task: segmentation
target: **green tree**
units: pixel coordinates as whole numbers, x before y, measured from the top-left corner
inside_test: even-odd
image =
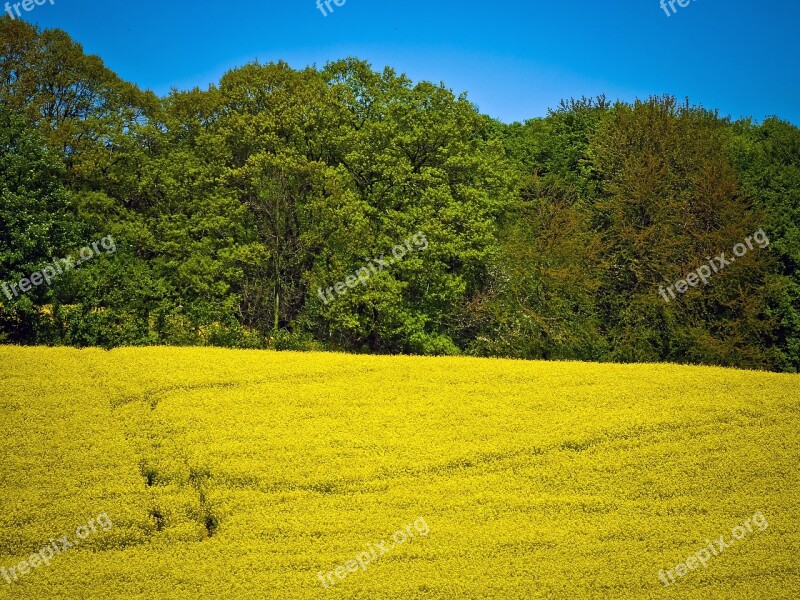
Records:
[[[770,313],[779,321],[779,328],[767,343],[780,353],[779,366],[782,371],[800,372],[800,128],[774,117],[757,126],[748,121],[734,123],[735,138],[733,146],[736,164],[745,185],[765,219],[764,227],[771,241],[770,250],[777,255],[777,268],[771,279]]]
[[[0,301],[3,307],[0,316],[0,334],[15,342],[35,342],[40,328],[38,307],[48,302],[52,292],[50,287],[38,285],[25,294],[18,286],[19,281],[39,271],[54,258],[60,257],[73,238],[75,225],[68,210],[68,194],[59,181],[63,166],[57,157],[47,149],[38,133],[6,106],[0,106],[0,280],[4,285]]]
[[[730,131],[727,121],[706,110],[679,106],[673,98],[668,97],[618,106],[593,138],[589,153],[598,175],[599,197],[595,204],[597,222],[604,241],[605,278],[598,305],[612,345],[614,359],[628,361],[685,361],[764,368],[773,366],[774,357],[765,347],[765,342],[774,332],[774,321],[766,314],[767,280],[771,269],[769,252],[752,251],[703,284],[668,302],[659,293],[659,286],[666,288],[723,251],[731,257],[731,248],[760,228],[759,217],[752,209],[752,201],[741,188],[728,151]]]

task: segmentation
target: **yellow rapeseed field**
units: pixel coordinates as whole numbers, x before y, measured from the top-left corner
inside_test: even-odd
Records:
[[[0,598],[57,599],[556,598],[800,598],[800,377],[703,367],[536,362],[459,358],[388,357],[170,348],[91,350],[0,347]]]

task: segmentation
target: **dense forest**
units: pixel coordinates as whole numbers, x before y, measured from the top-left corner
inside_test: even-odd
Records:
[[[3,343],[110,347],[163,344],[390,353],[442,354],[606,361],[699,363],[793,372],[800,370],[800,129],[777,118],[732,121],[711,110],[666,96],[625,103],[583,98],[566,101],[544,117],[507,125],[483,115],[465,95],[455,96],[444,84],[416,83],[388,68],[380,71],[353,57],[298,71],[283,63],[252,63],[230,71],[207,90],[174,91],[163,99],[124,81],[60,30],[41,31],[21,20],[0,17],[0,283],[0,339]],[[662,291],[760,231],[770,245],[755,245],[704,281],[668,298]],[[95,244],[94,256],[56,274],[58,261]]]

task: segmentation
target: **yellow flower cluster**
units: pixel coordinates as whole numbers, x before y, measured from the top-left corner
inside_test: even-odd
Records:
[[[196,599],[417,598],[657,598],[667,593],[686,598],[800,598],[800,444],[800,377],[701,367],[534,362],[461,358],[386,357],[190,348],[119,349],[115,351],[0,347],[0,568],[15,565],[46,544],[104,511],[115,525],[16,582],[0,579],[0,598]],[[666,589],[658,578],[659,570],[676,565],[715,536],[759,510],[769,519],[769,527]],[[317,576],[341,566],[376,541],[422,516],[430,534],[398,547],[358,575],[325,589]]]

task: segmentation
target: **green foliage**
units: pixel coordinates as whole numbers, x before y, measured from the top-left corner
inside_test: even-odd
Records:
[[[744,185],[755,199],[755,204],[765,218],[764,227],[772,242],[771,249],[778,258],[778,273],[772,276],[774,281],[769,311],[779,321],[779,328],[774,337],[773,344],[780,357],[781,370],[800,372],[800,128],[771,117],[758,127],[747,121],[734,124],[735,138],[734,143],[736,163]]]
[[[763,347],[774,332],[774,323],[765,314],[765,279],[771,268],[769,252],[751,251],[702,286],[693,288],[673,302],[667,303],[653,291],[659,286],[667,287],[723,251],[732,256],[732,248],[761,227],[759,213],[751,208],[751,200],[742,192],[728,152],[729,134],[727,123],[708,111],[678,106],[672,98],[654,99],[631,106],[616,106],[611,117],[591,140],[590,156],[598,172],[598,194],[595,217],[605,244],[603,260],[608,265],[599,303],[609,335],[613,341],[613,357],[627,361],[653,361],[661,359],[766,368],[772,366],[773,357]]]
[[[11,341],[36,342],[35,331],[40,328],[36,306],[48,303],[51,295],[47,288],[34,287],[24,295],[17,284],[20,280],[37,271],[63,252],[73,234],[74,224],[68,215],[67,193],[60,181],[62,166],[57,156],[45,149],[37,132],[5,106],[0,106],[0,284],[4,285],[0,298],[0,332]]]
[[[285,63],[252,63],[228,72],[209,90],[174,91],[163,99],[123,81],[59,30],[41,31],[21,21],[0,18],[0,274],[9,283],[31,274],[52,257],[63,257],[96,240],[111,235],[117,248],[10,302],[0,296],[0,340],[7,342],[104,346],[166,344],[297,350],[326,348],[357,352],[498,355],[525,358],[696,362],[791,371],[800,370],[800,129],[778,120],[732,122],[667,97],[613,106],[603,97],[566,101],[545,117],[507,126],[480,114],[464,95],[351,58],[297,71]],[[659,291],[763,227],[772,241],[770,248],[751,252],[711,280],[666,304]],[[326,302],[324,291],[399,248],[404,256]],[[419,235],[425,244],[402,246]]]

